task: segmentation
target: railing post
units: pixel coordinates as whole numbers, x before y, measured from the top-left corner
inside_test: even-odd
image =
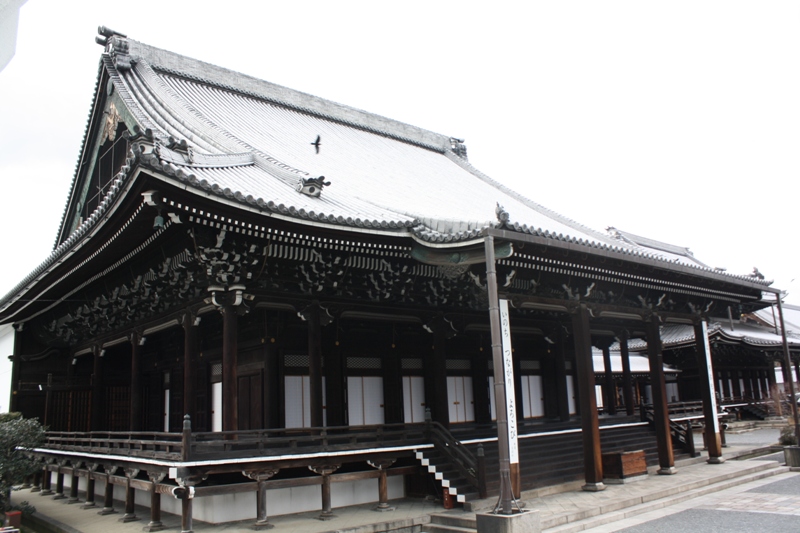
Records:
[[[182,442],[181,457],[182,461],[189,461],[191,456],[191,419],[189,414],[186,414],[183,419],[182,438]]]
[[[484,499],[488,497],[488,494],[486,482],[486,468],[485,453],[483,444],[479,444],[477,451],[477,475],[479,494],[480,498]]]
[[[721,424],[720,425],[720,436],[721,446],[723,447],[727,447],[727,445],[725,435],[725,429],[727,428],[727,424],[723,423]]]
[[[686,420],[686,431],[685,438],[686,440],[687,450],[691,457],[695,457],[699,455],[695,450],[694,437],[692,424],[691,420]]]

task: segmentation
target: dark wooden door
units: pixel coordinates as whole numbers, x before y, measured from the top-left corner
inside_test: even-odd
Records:
[[[261,373],[238,377],[238,416],[239,430],[263,429],[263,397],[262,378]]]

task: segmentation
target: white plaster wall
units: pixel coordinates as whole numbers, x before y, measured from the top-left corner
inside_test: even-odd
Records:
[[[196,498],[193,503],[193,519],[215,524],[256,518],[256,491],[244,493]],[[313,511],[321,511],[321,485],[269,490],[267,494],[267,516],[275,516]],[[335,508],[378,501],[378,478],[351,482],[331,483],[331,503],[335,513]],[[403,476],[390,476],[387,480],[389,499],[395,499],[405,497]],[[161,499],[162,512],[181,516],[181,501],[165,493]],[[126,493],[124,485],[114,485],[114,506],[119,513],[123,511]],[[98,507],[103,507],[105,482],[100,480],[95,483],[95,502]],[[150,494],[138,489],[135,493],[136,505],[150,508]],[[87,486],[87,478],[79,476],[79,490],[84,496]],[[65,474],[64,493],[68,496],[71,485],[71,476]],[[51,471],[51,488],[55,490],[58,475]]]
[[[0,325],[0,412],[8,412],[10,404],[11,380],[11,376],[12,364],[7,357],[13,354],[15,333],[13,327],[9,324],[4,325]]]

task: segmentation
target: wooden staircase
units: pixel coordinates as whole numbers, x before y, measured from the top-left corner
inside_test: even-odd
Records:
[[[520,436],[519,445],[522,490],[539,489],[584,479],[583,448],[580,428],[568,424],[538,425],[537,431]],[[645,452],[648,466],[658,465],[658,456],[655,432],[647,423],[638,423],[622,418],[618,424],[600,426],[601,445],[603,453],[641,450]],[[417,458],[450,494],[455,501],[462,503],[481,498],[477,490],[449,461],[448,457],[435,448],[416,451]],[[478,456],[478,446],[482,446],[485,457],[487,494],[491,497],[499,495],[499,460],[496,440],[488,438],[468,439],[462,430],[456,433],[466,449],[474,456]],[[675,459],[689,457],[682,450],[674,449]]]

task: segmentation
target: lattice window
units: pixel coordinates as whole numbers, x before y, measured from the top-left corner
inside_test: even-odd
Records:
[[[471,363],[469,359],[448,359],[446,362],[446,366],[447,370],[470,370],[471,366]]]
[[[310,365],[310,357],[307,355],[293,354],[289,354],[291,355],[286,355],[284,359],[285,363],[285,367],[304,368],[308,368]]]
[[[541,368],[540,361],[536,360],[521,360],[520,363],[520,370],[538,370]]]
[[[216,383],[222,381],[222,363],[214,363],[210,365],[211,373],[210,371],[211,377],[211,383]]]
[[[422,359],[410,358],[402,358],[401,361],[401,368],[404,370],[423,370],[423,363]]]
[[[381,362],[380,358],[358,357],[347,357],[347,368],[354,369],[381,369]]]

